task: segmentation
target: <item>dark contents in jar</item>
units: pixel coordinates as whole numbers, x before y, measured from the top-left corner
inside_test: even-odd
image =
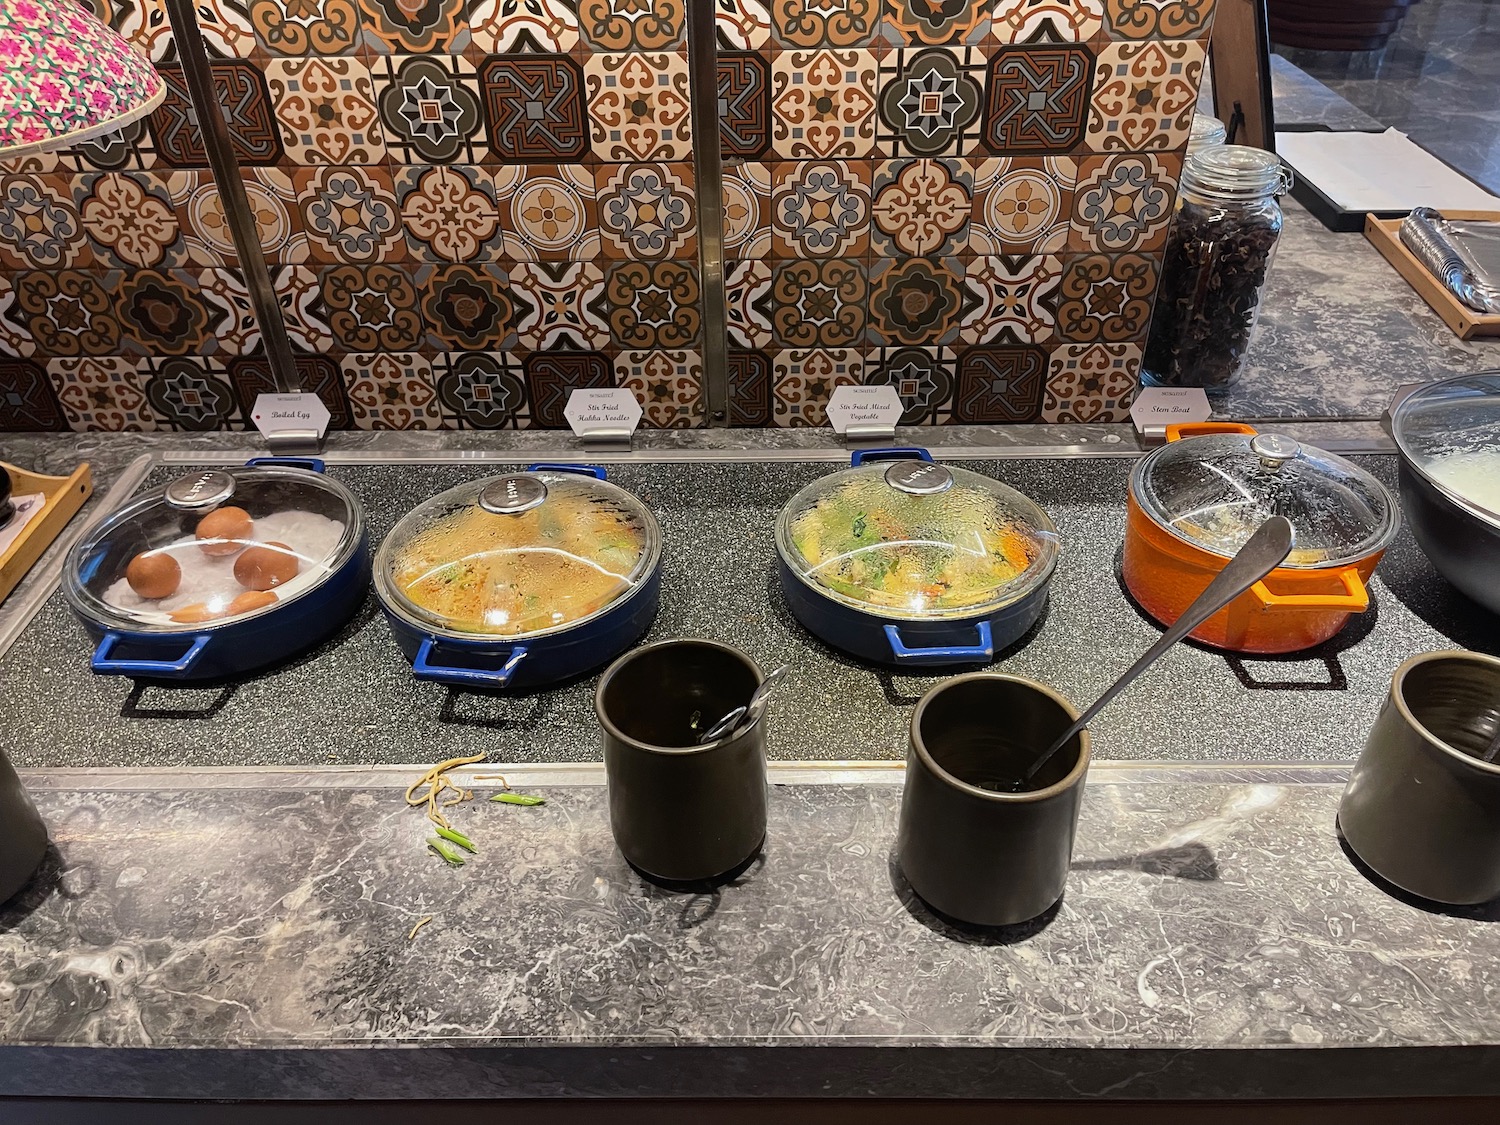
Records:
[[[1169,236],[1159,294],[1143,363],[1153,382],[1165,386],[1200,386],[1210,390],[1227,388],[1234,382],[1254,329],[1260,295],[1282,225],[1280,212],[1261,210],[1236,215],[1235,209],[1184,201]]]

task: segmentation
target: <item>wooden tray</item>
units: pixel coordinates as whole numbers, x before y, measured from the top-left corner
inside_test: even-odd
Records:
[[[1462,302],[1434,277],[1400,240],[1399,231],[1403,218],[1379,218],[1372,214],[1367,217],[1364,230],[1367,238],[1462,340],[1480,336],[1500,336],[1500,315],[1477,312]],[[1449,219],[1500,221],[1500,213],[1480,211],[1444,211],[1444,217]]]
[[[93,489],[89,464],[83,462],[67,477],[42,475],[0,462],[11,478],[13,496],[33,495],[40,492],[46,496],[41,512],[30,521],[16,540],[0,556],[0,602],[8,595],[51,544],[92,493]]]

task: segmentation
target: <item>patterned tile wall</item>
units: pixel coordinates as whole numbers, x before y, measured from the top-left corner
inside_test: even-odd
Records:
[[[730,284],[732,421],[742,425],[820,425],[832,387],[859,381],[896,384],[914,423],[1120,418],[1133,391],[1213,0],[718,0],[718,76]],[[684,0],[200,0],[197,11],[304,380],[324,397],[339,427],[558,427],[571,388],[620,384],[637,392],[651,426],[703,425],[701,306]],[[151,55],[172,89],[150,119],[88,145],[0,166],[0,429],[188,429],[238,427],[271,375],[187,96],[162,0],[91,0],[94,10]]]

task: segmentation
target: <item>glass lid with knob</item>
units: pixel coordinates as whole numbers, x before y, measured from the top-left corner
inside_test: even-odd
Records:
[[[1367,472],[1343,458],[1278,434],[1233,432],[1186,438],[1158,449],[1137,464],[1130,479],[1133,496],[1148,517],[1186,542],[1225,558],[1231,557],[1272,514],[1286,516],[1295,530],[1294,548],[1283,566],[1308,569],[1337,566],[1358,560],[1386,547],[1399,529],[1395,500],[1387,488]]]
[[[816,480],[797,493],[782,510],[776,528],[777,551],[796,576],[827,597],[882,616],[927,619],[978,616],[1019,600],[1046,581],[1057,561],[1058,541],[1055,525],[1043,509],[1019,491],[981,474],[922,459],[871,461]]]
[[[1500,527],[1500,371],[1442,380],[1416,389],[1396,406],[1391,417],[1392,434],[1408,462],[1442,490],[1455,497],[1487,521]]]
[[[364,520],[357,500],[344,486],[320,473],[286,466],[267,466],[206,470],[185,475],[141,497],[106,518],[73,549],[65,575],[64,594],[77,612],[110,628],[139,633],[201,632],[204,628],[273,611],[316,587],[351,558],[364,534]]]
[[[376,590],[389,609],[424,630],[452,635],[508,637],[534,636],[572,627],[608,610],[647,581],[660,556],[660,532],[654,516],[635,496],[588,470],[539,469],[468,482],[439,494],[404,516],[381,545],[374,564]]]

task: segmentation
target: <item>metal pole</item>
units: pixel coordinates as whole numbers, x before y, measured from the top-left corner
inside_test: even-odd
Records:
[[[281,306],[273,287],[255,221],[251,213],[226,122],[220,108],[204,43],[193,9],[193,0],[167,0],[166,4],[191,101],[220,198],[225,219],[233,238],[252,306],[258,320],[272,376],[279,392],[295,392],[303,390],[282,315]]]
[[[690,88],[698,221],[702,319],[702,352],[708,425],[721,427],[729,425],[729,399],[727,353],[727,302],[724,255],[722,169],[719,133],[719,108],[715,0],[690,0],[687,10]]]

